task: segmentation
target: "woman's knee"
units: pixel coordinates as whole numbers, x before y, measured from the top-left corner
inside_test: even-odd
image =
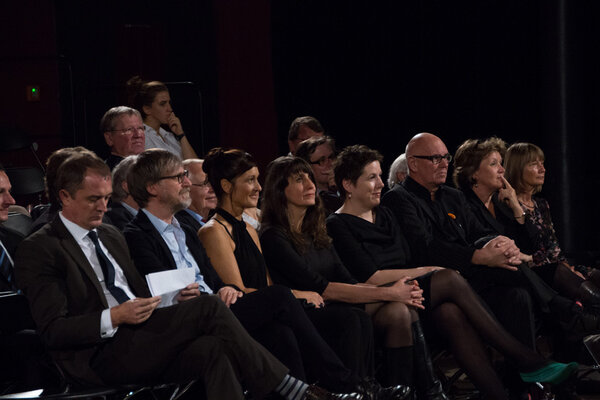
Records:
[[[408,306],[403,303],[397,302],[390,302],[379,309],[375,316],[376,325],[380,327],[390,327],[392,326],[409,327],[413,321],[413,317],[411,315],[411,311]]]
[[[462,311],[459,306],[454,303],[450,302],[446,302],[437,306],[433,311],[433,317],[436,322],[445,326],[460,326],[465,319],[464,313]]]

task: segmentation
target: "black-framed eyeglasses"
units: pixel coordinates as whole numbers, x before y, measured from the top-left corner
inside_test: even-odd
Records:
[[[112,130],[110,131],[113,132],[117,132],[121,134],[122,135],[133,135],[134,132],[141,134],[145,132],[145,130],[144,126],[140,126],[138,127],[131,127],[122,129]]]
[[[192,181],[192,186],[201,187],[205,187],[210,183],[207,181],[205,181],[201,183],[193,183]]]
[[[176,175],[160,177],[159,180],[170,179],[177,179],[177,180],[179,184],[183,184],[185,178],[189,176],[189,171],[187,170],[185,170],[181,173]]]
[[[444,155],[433,155],[429,156],[421,155],[414,155],[410,157],[412,157],[422,159],[426,159],[430,161],[434,164],[436,165],[440,163],[444,159],[449,163],[452,161],[453,157],[451,154],[448,153]]]
[[[308,162],[312,165],[316,165],[317,164],[321,166],[325,166],[327,162],[327,161],[331,161],[335,160],[336,156],[333,153],[328,156],[324,156],[315,161],[310,161]]]

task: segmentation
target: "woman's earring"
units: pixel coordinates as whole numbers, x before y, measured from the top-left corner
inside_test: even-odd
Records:
[[[352,193],[348,193],[348,198],[351,199],[352,197]]]

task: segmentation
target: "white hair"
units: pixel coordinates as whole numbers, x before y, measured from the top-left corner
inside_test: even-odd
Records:
[[[390,168],[387,182],[390,189],[398,182],[397,175],[399,172],[403,172],[404,174],[408,174],[408,169],[405,152],[395,159]]]

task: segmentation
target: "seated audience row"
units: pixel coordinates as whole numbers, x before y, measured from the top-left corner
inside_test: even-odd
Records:
[[[13,262],[2,243],[1,278],[14,285],[13,269],[19,286],[28,297],[39,332],[70,379],[87,384],[203,379],[210,399],[230,380],[237,383],[226,389],[236,399],[242,387],[261,395],[273,390],[289,398],[406,398],[412,396],[409,386],[415,386],[418,398],[447,399],[433,370],[422,324],[431,339],[445,343],[479,389],[491,398],[506,399],[504,387],[488,358],[483,343],[489,343],[507,357],[524,382],[561,382],[571,375],[577,365],[549,362],[534,352],[539,310],[554,315],[566,332],[595,333],[600,329],[600,319],[581,307],[600,303],[595,271],[572,268],[561,254],[545,201],[530,196],[539,190],[544,179],[543,154],[539,148],[514,145],[513,169],[501,167],[506,146],[500,139],[468,140],[458,149],[455,160],[455,181],[464,194],[444,184],[452,157],[439,137],[424,132],[412,138],[387,179],[391,189],[382,199],[381,155],[365,146],[350,146],[336,157],[335,144],[313,117],[301,117],[292,123],[289,142],[297,157],[284,156],[268,164],[261,212],[257,208],[260,195],[259,171],[251,156],[240,150],[212,149],[203,161],[182,149],[190,145],[170,107],[168,91],[160,82],[136,83],[146,126],[144,135],[140,112],[124,106],[107,111],[100,126],[111,149],[112,176],[95,154],[84,148],[64,148],[50,155],[45,187],[50,201],[35,223],[42,230],[23,241]],[[160,296],[151,297],[141,275],[193,267],[195,279],[180,290],[172,303],[161,304]],[[180,135],[181,151],[142,148],[153,128],[159,138]],[[374,338],[379,336],[383,351],[380,376],[387,389],[375,381]],[[238,368],[242,359],[261,365],[259,374],[245,376]],[[118,374],[106,369],[140,359],[146,368],[125,368]],[[330,391],[360,394],[336,395],[302,382],[318,382]],[[224,367],[219,377],[205,367],[213,362]],[[178,330],[190,323],[199,326],[183,336]],[[126,235],[128,250],[120,233],[103,223],[113,224]],[[203,362],[184,372],[194,356]],[[399,166],[405,161],[409,175],[404,179]],[[221,348],[207,350],[216,339]],[[190,354],[178,354],[175,349],[187,348]],[[170,325],[158,335],[151,330]],[[158,354],[145,354],[161,344]],[[159,127],[166,123],[173,134]],[[131,354],[118,353],[131,346]],[[92,296],[84,305],[79,299]]]
[[[54,189],[58,194],[61,206],[58,216],[20,244],[15,257],[14,269],[17,285],[28,298],[37,328],[54,359],[69,379],[76,383],[98,385],[168,381],[181,382],[192,379],[202,379],[208,398],[244,399],[243,389],[248,389],[258,398],[275,391],[288,399],[362,398],[358,395],[333,395],[318,387],[308,385],[287,373],[289,369],[252,339],[227,306],[237,297],[235,290],[227,292],[224,303],[219,296],[198,295],[198,284],[192,284],[181,291],[180,298],[185,300],[167,307],[160,307],[161,297],[151,295],[142,277],[134,267],[125,239],[118,230],[102,222],[112,190],[110,171],[107,164],[88,151],[70,156],[58,168]],[[151,185],[157,190],[159,182],[168,181],[178,186],[188,178],[183,175],[160,177]],[[179,187],[176,194],[183,196],[186,191]],[[316,344],[321,339],[313,334]],[[339,370],[347,372],[339,362]],[[138,217],[146,214],[139,211]]]

